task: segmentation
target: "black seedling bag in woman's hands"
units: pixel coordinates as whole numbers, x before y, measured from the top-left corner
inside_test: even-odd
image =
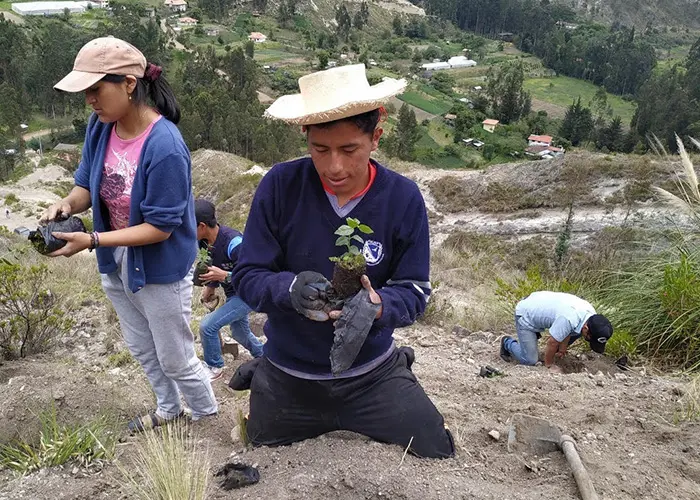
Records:
[[[51,233],[58,232],[70,233],[73,232],[86,232],[86,229],[81,219],[72,215],[67,219],[59,221],[52,221],[45,225],[40,225],[36,231],[31,231],[28,238],[36,250],[43,255],[49,254],[61,248],[67,244],[66,240],[55,238]]]

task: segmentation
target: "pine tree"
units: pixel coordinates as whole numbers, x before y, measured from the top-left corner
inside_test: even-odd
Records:
[[[338,37],[346,41],[348,40],[350,31],[352,27],[352,22],[347,8],[344,4],[340,4],[342,5],[336,9],[335,18],[337,25],[336,29]]]
[[[558,134],[571,142],[572,146],[577,146],[581,143],[589,139],[593,131],[594,127],[593,119],[590,109],[582,106],[580,97],[568,108]]]
[[[392,23],[392,27],[394,34],[398,36],[402,36],[403,34],[403,29],[402,22],[399,16],[397,15],[398,16],[394,16]]]
[[[522,117],[527,115],[531,108],[531,99],[529,94],[523,89],[524,77],[524,70],[521,63],[501,66],[497,69],[490,69],[487,75],[487,94],[489,98],[494,115],[498,119],[503,123],[507,124],[517,121]]]
[[[397,143],[398,156],[403,160],[413,160],[415,145],[420,136],[418,125],[414,111],[405,103],[400,107],[397,128]]]

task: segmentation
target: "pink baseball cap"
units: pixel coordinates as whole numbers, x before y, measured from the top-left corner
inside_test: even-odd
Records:
[[[147,65],[147,61],[143,54],[135,47],[127,42],[114,37],[109,36],[94,39],[83,46],[77,55],[74,64],[73,70],[54,86],[55,89],[67,92],[80,92],[87,89],[109,74],[120,75],[130,75],[143,79]]]

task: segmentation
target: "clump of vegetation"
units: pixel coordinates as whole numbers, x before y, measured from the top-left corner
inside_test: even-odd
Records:
[[[131,354],[128,350],[122,350],[118,352],[113,354],[108,357],[108,365],[115,367],[121,367],[129,365],[135,363],[135,360]]]
[[[22,474],[27,474],[42,468],[56,466],[71,462],[75,462],[81,466],[88,466],[113,459],[117,438],[113,430],[113,424],[106,418],[102,417],[80,426],[71,426],[59,425],[55,406],[52,404],[51,408],[40,415],[41,427],[41,433],[37,443],[31,443],[20,441],[6,445],[0,445],[0,466],[7,468]]]
[[[193,282],[195,286],[202,286],[205,284],[200,280],[200,275],[208,273],[208,267],[212,265],[212,259],[209,253],[208,249],[200,248],[197,254],[195,270],[194,271]]]
[[[620,325],[634,334],[638,351],[664,364],[691,370],[700,369],[700,248],[692,232],[685,233],[681,230],[679,243],[667,250],[653,254],[640,261],[633,262],[629,267],[610,274],[608,282],[600,291],[601,299],[610,307],[610,316],[616,325]],[[696,224],[700,226],[700,188],[691,160],[679,138],[678,146],[684,172],[679,177],[677,186],[680,197],[657,186],[656,190],[665,201]]]
[[[5,203],[7,206],[11,206],[20,202],[19,198],[13,193],[10,193],[5,196]]]
[[[359,234],[355,234],[355,230],[365,234],[373,234],[372,228],[349,216],[345,223],[334,232],[339,237],[335,242],[336,246],[347,249],[344,253],[337,257],[329,257],[330,261],[335,263],[333,270],[333,278],[331,282],[337,298],[345,299],[359,292],[362,285],[360,280],[367,270],[367,263],[361,249],[365,242]],[[360,243],[360,248],[356,247],[353,242]]]
[[[28,355],[48,350],[54,342],[70,330],[73,322],[62,300],[45,286],[49,273],[45,265],[24,266],[7,262],[0,262],[0,351],[5,359],[22,358]]]
[[[677,423],[685,421],[695,421],[700,420],[700,375],[695,375],[687,385],[679,401],[680,407],[675,414],[674,419]]]
[[[204,500],[209,477],[210,460],[207,452],[200,451],[196,445],[196,440],[189,436],[189,429],[185,424],[174,423],[160,429],[159,432],[146,432],[136,446],[137,456],[133,465],[127,469],[118,463],[119,470],[131,487],[135,497],[144,500]]]

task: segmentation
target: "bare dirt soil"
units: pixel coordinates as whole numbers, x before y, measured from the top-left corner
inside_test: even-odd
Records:
[[[696,499],[700,488],[700,425],[691,423],[673,424],[678,400],[683,391],[681,380],[644,373],[643,369],[621,372],[609,359],[585,355],[574,364],[583,372],[564,375],[551,374],[541,367],[527,367],[505,364],[498,356],[498,338],[495,334],[417,326],[397,332],[398,343],[414,346],[417,355],[414,371],[452,430],[459,448],[456,458],[444,460],[423,460],[408,455],[398,446],[380,444],[350,433],[336,433],[278,449],[263,448],[247,451],[230,439],[238,410],[247,411],[247,395],[233,393],[225,385],[238,364],[250,358],[244,353],[236,362],[229,358],[225,377],[214,386],[221,405],[220,416],[193,424],[193,432],[199,444],[208,447],[213,467],[225,463],[232,455],[260,469],[261,483],[232,493],[220,490],[212,480],[209,498],[340,499],[576,499],[578,493],[566,461],[556,452],[544,457],[521,457],[507,452],[508,417],[519,411],[551,420],[577,440],[579,452],[602,499]],[[0,440],[4,441],[11,435],[30,435],[37,425],[31,411],[53,399],[58,405],[59,415],[70,420],[85,420],[101,412],[112,412],[123,422],[152,405],[152,397],[139,367],[109,368],[105,356],[120,346],[108,347],[114,333],[101,306],[96,303],[54,356],[6,363],[0,367]],[[0,478],[0,499],[131,498],[115,465],[108,464],[99,472],[76,471],[72,465],[42,471],[18,479],[5,472]],[[118,460],[127,461],[137,438],[124,435],[124,442],[118,446]],[[503,371],[506,375],[488,379],[477,376],[481,365],[490,365]],[[501,434],[497,441],[487,434],[494,429]]]

